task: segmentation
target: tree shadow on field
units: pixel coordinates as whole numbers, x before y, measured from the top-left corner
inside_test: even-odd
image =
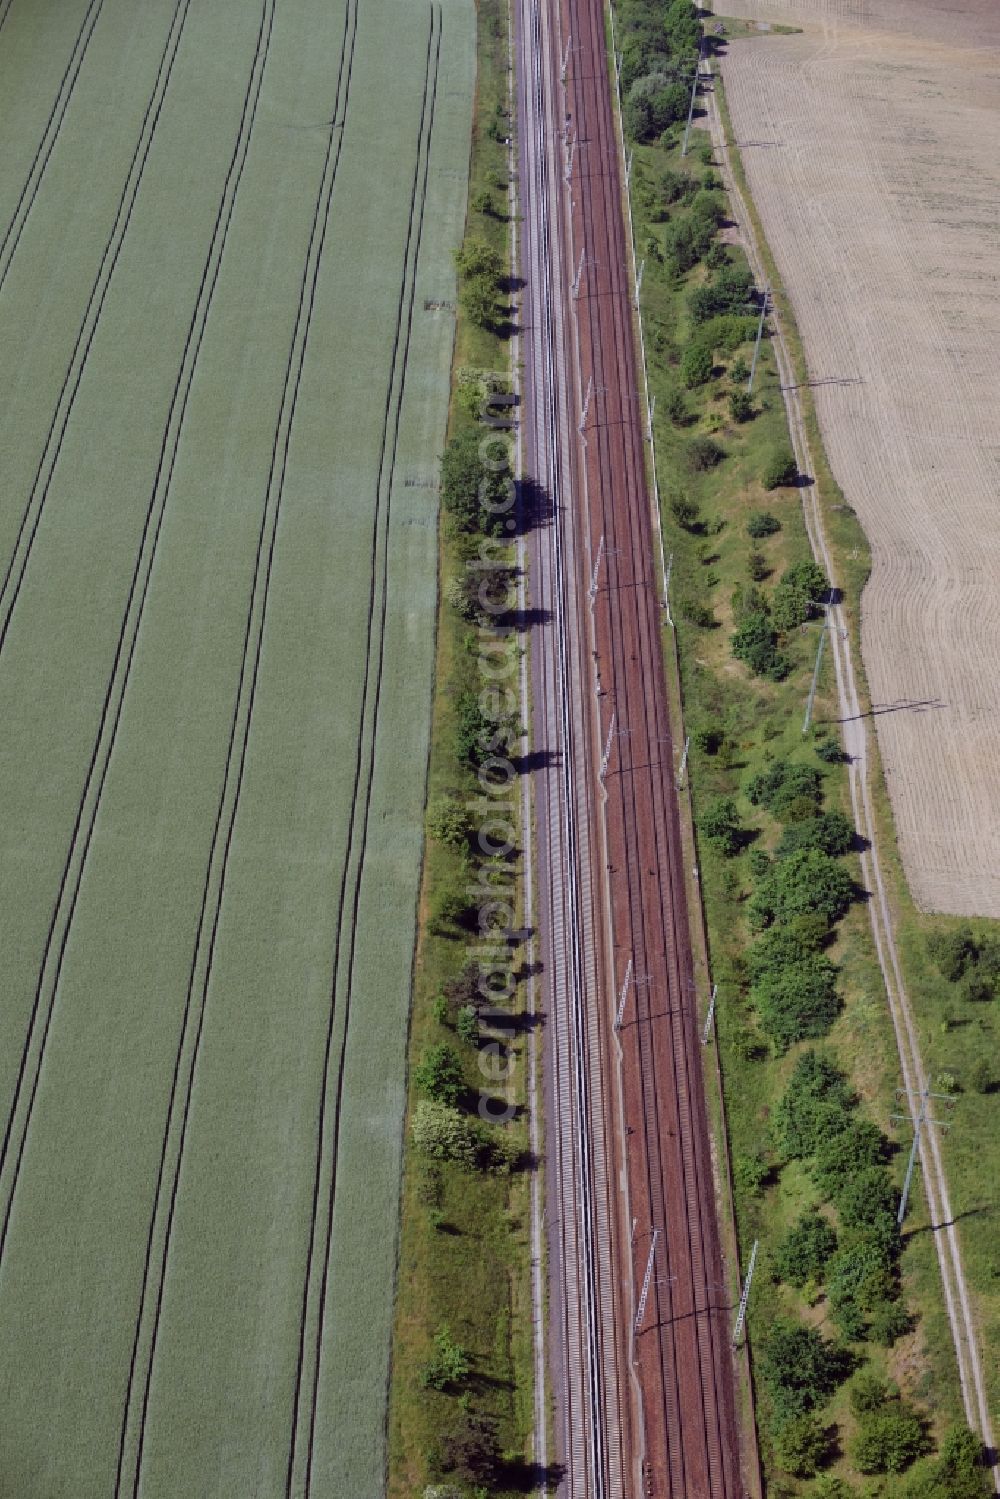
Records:
[[[505,1460],[498,1465],[497,1476],[501,1488],[520,1494],[528,1494],[540,1491],[556,1492],[566,1471],[561,1463],[551,1463],[544,1467],[520,1457]]]

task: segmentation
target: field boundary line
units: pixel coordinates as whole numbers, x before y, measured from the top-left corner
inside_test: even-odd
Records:
[[[246,93],[244,111],[195,305],[163,435],[157,469],[97,731],[48,930],[12,1102],[0,1151],[0,1181],[9,1191],[0,1229],[0,1264],[5,1251],[9,1225],[65,953],[127,689],[191,385],[238,190],[253,120],[246,126],[254,74],[258,72],[258,93],[264,65],[258,70],[264,36],[263,18],[257,50]],[[7,1171],[25,1085],[29,1090],[12,1169]]]
[[[868,903],[873,936],[891,1015],[905,1087],[911,1092],[906,1104],[915,1130],[918,1108],[915,1095],[927,1082],[911,1003],[905,986],[895,938],[895,925],[882,873],[878,849],[880,832],[872,805],[870,785],[870,740],[857,689],[851,637],[841,603],[837,599],[827,605],[844,739],[851,757],[849,776],[856,826],[870,846],[861,855],[863,872],[870,873],[875,898]],[[1000,1490],[1000,1473],[973,1318],[939,1144],[934,1130],[921,1134],[919,1151],[925,1190],[967,1416],[989,1452],[994,1490]],[[818,478],[783,324],[775,311],[775,350],[781,369],[782,391],[800,472],[812,475],[811,492],[803,507],[809,541],[834,590],[837,582],[826,532]],[[710,91],[709,121],[730,182],[729,189],[742,215],[742,237],[758,279],[764,279],[759,230],[729,160],[729,143],[714,89]],[[720,75],[713,75],[715,89],[725,88]]]
[[[233,836],[241,794],[256,695],[279,518],[293,424],[343,135],[331,128],[314,209],[272,450],[244,637],[243,654],[229,737],[229,751],[216,815],[177,1053],[148,1241],[146,1266],[137,1317],[137,1347],[141,1348],[147,1321],[151,1322],[141,1400],[135,1412],[135,1373],[130,1376],[123,1418],[123,1442],[127,1445],[129,1429],[136,1428],[136,1449],[130,1488],[133,1499],[139,1489],[153,1370],[157,1348],[165,1284],[191,1102]],[[149,1313],[150,1267],[158,1257],[155,1305]],[[346,24],[336,100],[339,107],[348,29]],[[168,1204],[164,1211],[162,1190],[169,1171],[171,1180]],[[158,1238],[162,1239],[156,1256],[152,1253]],[[124,1487],[118,1479],[116,1497]]]
[[[0,30],[1,32],[9,14],[14,0],[7,0],[0,10]]]
[[[0,586],[0,658],[3,651],[41,518],[59,459],[64,439],[106,299],[128,229],[169,86],[192,0],[176,0],[166,41],[114,221],[86,307],[32,485],[17,531],[14,547]]]
[[[422,105],[390,377],[385,406],[382,443],[376,487],[366,663],[349,837],[345,853],[333,961],[333,979],[317,1143],[313,1214],[303,1298],[295,1403],[286,1487],[289,1496],[296,1492],[295,1473],[300,1427],[301,1392],[309,1314],[310,1280],[316,1253],[316,1225],[322,1174],[330,1064],[336,1015],[342,1007],[344,1022],[337,1067],[324,1236],[321,1252],[322,1266],[314,1341],[303,1495],[311,1494],[315,1437],[337,1185],[341,1113],[355,971],[357,919],[364,880],[367,836],[377,745],[387,609],[392,485],[405,390],[432,145],[444,15],[440,4],[432,4]],[[358,815],[358,790],[365,779],[347,932],[346,985],[338,983],[345,928],[346,894]],[[362,770],[372,657],[376,663],[366,770]],[[379,629],[374,635],[373,624],[379,592]]]
[[[102,8],[105,0],[91,0],[78,33],[27,177],[23,186],[12,217],[0,245],[0,290],[2,290],[59,134]]]

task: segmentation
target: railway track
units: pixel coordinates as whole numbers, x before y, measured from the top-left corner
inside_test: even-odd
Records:
[[[532,547],[532,602],[551,617],[536,630],[533,655],[534,743],[554,759],[540,774],[536,793],[541,931],[547,1016],[549,1209],[553,1359],[565,1493],[572,1496],[735,1496],[742,1493],[728,1324],[703,1089],[683,872],[634,350],[618,155],[606,65],[603,6],[593,0],[519,0],[517,37],[524,261],[526,471],[550,501],[551,522],[535,531]],[[638,1327],[639,1286],[647,1288]]]

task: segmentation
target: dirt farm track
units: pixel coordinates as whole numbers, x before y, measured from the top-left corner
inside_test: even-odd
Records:
[[[753,194],[802,332],[823,435],[833,470],[870,539],[874,568],[862,602],[862,644],[879,741],[908,879],[917,902],[926,909],[1000,917],[1000,617],[996,587],[1000,569],[1000,7],[988,0],[725,0],[718,12],[800,26],[801,34],[732,40],[722,64],[733,124]]]

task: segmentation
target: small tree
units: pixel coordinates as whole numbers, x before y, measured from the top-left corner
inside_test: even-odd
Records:
[[[691,439],[686,448],[685,458],[688,468],[694,473],[707,471],[717,466],[726,456],[725,449],[710,436],[700,435]]]
[[[846,1372],[846,1361],[842,1352],[825,1341],[817,1330],[798,1323],[779,1321],[774,1323],[764,1343],[762,1359],[762,1374],[777,1415],[782,1420],[808,1412],[824,1402],[835,1390]]]
[[[471,1369],[471,1363],[465,1350],[451,1338],[449,1327],[445,1325],[434,1335],[432,1353],[421,1370],[420,1381],[424,1387],[443,1392],[456,1386],[466,1379]]]
[[[828,1261],[837,1248],[837,1236],[831,1224],[820,1214],[814,1210],[803,1213],[787,1234],[776,1254],[775,1266],[782,1279],[794,1286],[802,1288],[809,1280],[821,1281]]]
[[[840,1004],[835,985],[835,971],[826,958],[813,954],[801,962],[789,965],[760,980],[750,991],[750,997],[759,1014],[761,1027],[780,1054],[798,1040],[817,1038],[828,1033],[837,1015]]]
[[[957,982],[976,961],[978,955],[974,934],[969,926],[963,925],[950,932],[932,933],[927,940],[928,952],[938,967],[943,977],[952,982]]]
[[[772,513],[764,511],[757,511],[750,514],[747,524],[747,533],[753,539],[762,539],[781,531],[781,523]]]
[[[451,1427],[439,1441],[439,1463],[444,1472],[453,1474],[461,1481],[473,1487],[487,1485],[495,1478],[499,1462],[499,1452],[494,1423],[488,1418],[466,1409],[460,1409]]]
[[[775,922],[780,924],[796,916],[814,912],[823,915],[831,925],[846,913],[855,896],[854,883],[848,871],[833,858],[817,850],[800,850],[777,862],[750,902],[749,914],[752,923],[758,930]]]
[[[427,827],[431,837],[453,848],[462,848],[467,845],[470,833],[470,820],[467,807],[455,797],[442,797],[431,804],[428,812]]]
[[[730,414],[733,420],[739,424],[743,424],[751,420],[756,414],[751,395],[746,390],[738,389],[730,392],[728,399]]]
[[[729,798],[718,798],[706,808],[699,820],[699,829],[703,837],[715,848],[726,857],[732,857],[739,852],[742,841],[742,830],[735,802]]]
[[[780,1465],[785,1471],[797,1477],[810,1477],[814,1475],[823,1461],[828,1449],[828,1439],[822,1423],[813,1413],[791,1417],[779,1424],[774,1434],[775,1454]]]
[[[712,350],[704,344],[695,342],[687,347],[681,361],[681,376],[684,383],[689,389],[694,389],[707,383],[711,380],[714,368],[714,360]]]
[[[734,656],[745,663],[754,674],[776,681],[784,680],[790,669],[789,661],[777,650],[777,634],[771,623],[770,616],[762,611],[747,615],[731,638],[731,647]]]
[[[854,843],[854,827],[840,811],[830,811],[789,825],[784,828],[777,850],[778,856],[782,857],[803,849],[816,849],[831,856],[842,856],[850,851]]]
[[[899,1396],[899,1389],[894,1382],[887,1380],[868,1364],[857,1373],[852,1381],[849,1393],[849,1401],[852,1412],[859,1417],[880,1409]]]
[[[475,1167],[481,1142],[478,1133],[470,1123],[457,1109],[446,1104],[424,1099],[417,1103],[411,1126],[411,1133],[415,1148],[422,1154],[432,1159],[453,1162],[469,1168]]]
[[[862,1418],[858,1433],[851,1447],[851,1456],[856,1467],[863,1473],[901,1473],[926,1450],[927,1441],[922,1423],[914,1411],[900,1401]]]
[[[757,550],[751,550],[747,557],[747,571],[752,581],[761,582],[768,578],[771,570],[764,554]]]
[[[770,490],[794,484],[798,476],[798,469],[790,447],[785,443],[773,449],[767,463],[762,478],[763,488]]]
[[[418,1087],[433,1101],[454,1106],[462,1099],[465,1087],[461,1063],[457,1053],[446,1042],[436,1044],[425,1053],[414,1071],[414,1079]]]

